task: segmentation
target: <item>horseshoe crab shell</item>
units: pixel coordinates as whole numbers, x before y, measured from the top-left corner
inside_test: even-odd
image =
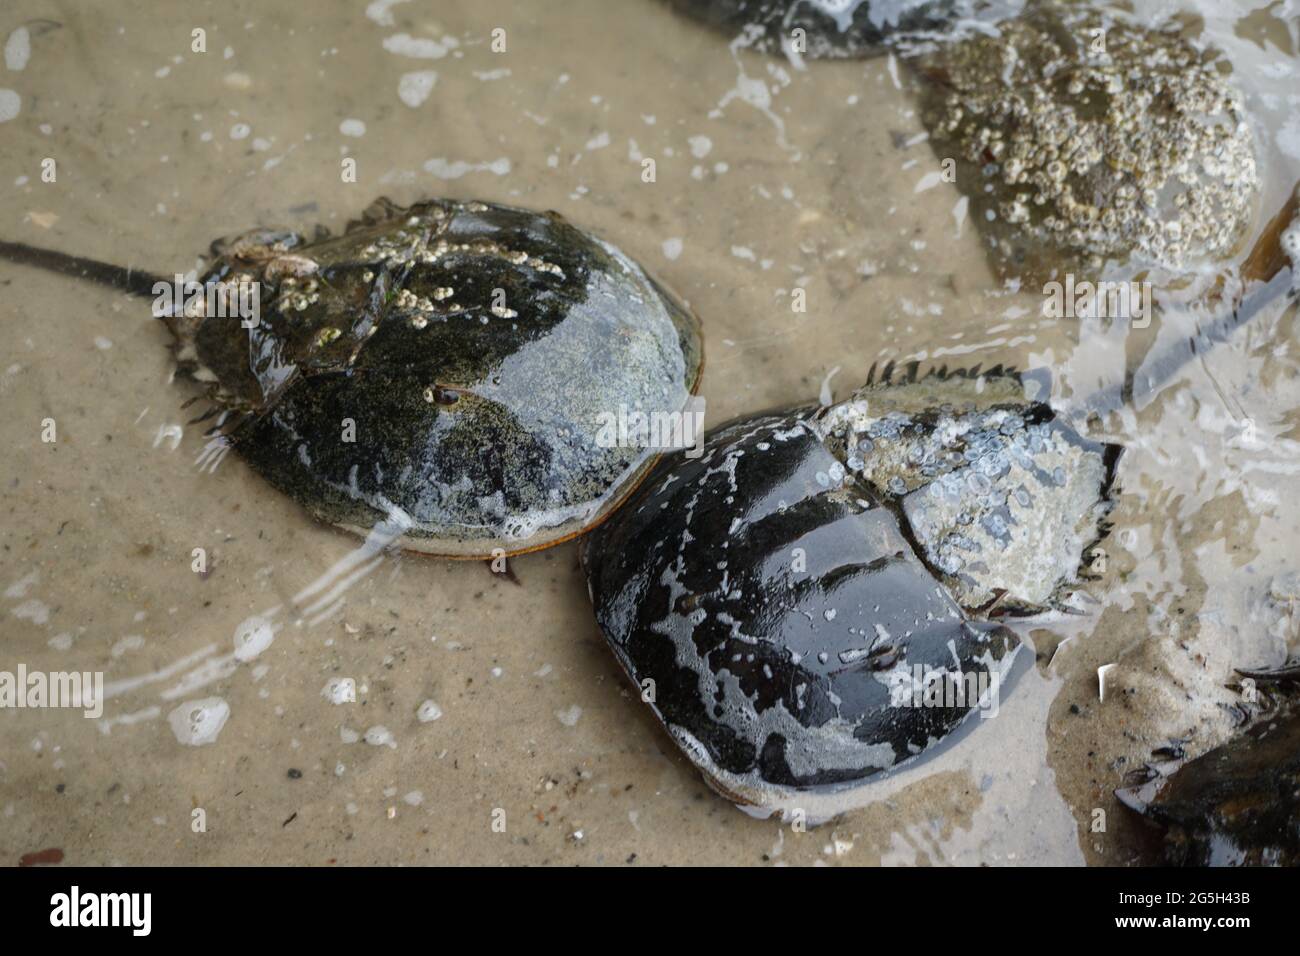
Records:
[[[1118,14],[1055,0],[1039,0],[992,32],[973,32],[966,38],[942,44],[914,64],[931,81],[922,86],[922,112],[937,157],[956,157],[956,184],[970,199],[973,217],[1005,274],[1047,278],[1056,273],[1130,261],[1179,271],[1189,264],[1228,257],[1248,233],[1256,211],[1259,183],[1254,138],[1241,97],[1227,78],[1228,67],[1220,51],[1196,47],[1176,22],[1154,30]]]
[[[171,319],[181,368],[205,382],[222,417],[221,430],[252,468],[323,521],[363,534],[382,520],[395,520],[405,529],[401,545],[437,555],[471,557],[535,550],[580,533],[607,516],[646,473],[657,453],[598,441],[601,417],[625,408],[678,413],[698,384],[702,355],[698,322],[686,308],[618,249],[570,225],[561,216],[478,202],[426,201],[405,209],[381,199],[342,235],[309,241],[296,234],[262,230],[213,247],[218,256],[203,281],[261,285],[261,320],[253,327],[197,309]]]
[[[1292,710],[1265,718],[1240,735],[1178,768],[1170,777],[1156,779],[1142,786],[1115,791],[1118,800],[1163,831],[1163,862],[1176,866],[1295,866],[1300,864],[1300,711]]]
[[[1083,544],[1097,535],[1109,481],[1108,452],[1054,420],[1048,406],[1025,401],[1016,375],[909,377],[896,383],[889,374],[830,409],[808,406],[741,419],[710,432],[700,459],[665,458],[620,512],[585,540],[580,552],[599,626],[618,660],[677,744],[719,793],[764,812],[816,805],[934,749],[966,724],[972,710],[993,705],[1020,643],[1012,630],[973,615],[987,592],[1028,609],[1074,578]],[[940,566],[958,548],[951,537],[969,534],[967,561]]]

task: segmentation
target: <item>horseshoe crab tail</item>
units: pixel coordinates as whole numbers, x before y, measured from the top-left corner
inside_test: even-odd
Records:
[[[155,284],[164,282],[170,289],[171,281],[144,271],[115,265],[21,243],[14,243],[0,240],[0,258],[18,264],[30,266],[105,285],[130,294],[152,298],[156,297]]]
[[[1296,183],[1290,201],[1267,225],[1252,251],[1242,263],[1240,270],[1243,288],[1230,308],[1200,328],[1195,335],[1167,346],[1163,352],[1149,360],[1140,377],[1132,374],[1095,392],[1069,410],[1068,414],[1076,421],[1093,414],[1106,414],[1128,403],[1156,392],[1187,364],[1229,337],[1234,331],[1268,310],[1274,302],[1288,297],[1294,299],[1300,291],[1300,258],[1293,262],[1295,233],[1300,227],[1300,183]]]

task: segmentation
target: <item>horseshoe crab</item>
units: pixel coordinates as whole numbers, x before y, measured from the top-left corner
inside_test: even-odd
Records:
[[[996,35],[975,32],[911,61],[928,82],[922,85],[922,112],[936,156],[956,160],[956,184],[970,198],[972,216],[1007,273],[1044,277],[1074,268],[1098,269],[1108,260],[1177,269],[1190,262],[1226,257],[1243,240],[1253,219],[1259,183],[1252,132],[1239,94],[1226,79],[1227,65],[1220,53],[1195,47],[1175,23],[1153,30],[1116,14],[1049,0],[1037,0],[1019,16],[1000,23]]]
[[[489,203],[430,200],[404,208],[381,198],[337,237],[261,229],[217,244],[198,292],[218,290],[216,314],[209,294],[188,296],[182,309],[163,310],[181,371],[205,384],[220,433],[256,472],[323,521],[363,534],[382,520],[399,521],[404,547],[444,556],[480,557],[533,550],[572,537],[604,519],[643,477],[657,453],[598,440],[602,416],[626,408],[677,414],[698,385],[702,359],[699,322],[680,302],[617,248],[568,224],[558,213],[538,213]],[[104,282],[144,295],[158,295],[171,284],[137,272],[25,246],[0,243],[5,258]],[[261,316],[251,324],[220,307],[252,289],[260,290]]]
[[[1254,138],[1241,97],[1226,77],[1230,69],[1220,51],[1196,47],[1177,20],[1149,28],[1122,14],[1062,0],[889,0],[671,0],[675,8],[749,41],[755,49],[778,54],[802,29],[808,58],[863,57],[901,46],[902,62],[918,74],[922,117],[938,160],[954,163],[953,180],[970,202],[972,215],[1003,274],[1039,280],[1070,270],[1100,270],[1109,261],[1177,270],[1190,263],[1226,258],[1248,234],[1259,191]],[[973,28],[978,21],[998,26]]]
[[[1098,536],[1111,478],[1112,451],[1054,419],[1048,406],[1024,400],[1018,376],[1010,372],[919,375],[916,366],[896,376],[891,366],[848,401],[827,408],[810,405],[741,419],[710,432],[699,460],[666,459],[614,519],[591,535],[581,550],[598,623],[622,666],[674,739],[715,789],[740,805],[786,812],[815,805],[923,753],[955,731],[973,709],[991,709],[1019,646],[1014,631],[972,615],[995,600],[1023,608],[1051,601],[1076,566],[1084,544]]]
[[[1300,709],[1265,718],[1239,736],[1183,765],[1169,777],[1161,777],[1141,786],[1115,791],[1118,800],[1164,832],[1162,850],[1165,864],[1179,866],[1295,866],[1300,864]]]
[[[1013,673],[1019,638],[989,617],[1061,606],[1091,542],[1104,534],[1119,447],[1083,438],[1073,424],[1156,389],[1180,368],[1295,286],[1281,249],[1295,249],[1296,199],[1291,199],[1242,269],[1243,278],[1263,282],[1195,337],[1148,357],[1148,376],[1099,390],[1061,411],[1047,403],[1046,372],[901,369],[891,363],[848,400],[828,406],[807,405],[740,419],[709,432],[702,458],[666,457],[614,517],[582,542],[580,552],[598,625],[623,669],[669,734],[714,789],[751,812],[834,816],[848,791],[947,745],[971,727],[970,712],[996,707],[998,690]]]

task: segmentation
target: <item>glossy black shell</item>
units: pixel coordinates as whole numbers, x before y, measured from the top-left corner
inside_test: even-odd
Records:
[[[869,486],[848,474],[811,424],[812,406],[737,420],[708,434],[704,455],[695,461],[678,454],[662,462],[617,515],[586,538],[581,553],[598,622],[617,658],[667,730],[715,788],[739,803],[788,810],[798,803],[800,792],[842,789],[912,758],[952,732],[977,701],[958,706],[918,707],[907,689],[918,667],[931,674],[958,669],[994,680],[1019,642],[1013,632],[999,625],[972,622],[916,555],[892,509]]]
[[[1116,792],[1121,801],[1164,830],[1163,862],[1177,866],[1300,866],[1300,708],[1266,718],[1232,740],[1183,765],[1172,776],[1144,786]]]
[[[918,362],[897,370],[891,362],[848,399],[828,406],[809,405],[740,419],[707,434],[702,458],[666,457],[622,509],[585,541],[581,551],[598,623],[621,664],[659,720],[714,787],[743,805],[826,818],[843,810],[845,792],[916,757],[951,746],[974,726],[972,707],[992,717],[1019,666],[1015,632],[986,620],[990,613],[1029,612],[1057,605],[1076,582],[1085,550],[1102,536],[1118,449],[1083,438],[1046,403],[1030,399],[1047,385],[1041,373],[1020,375],[1006,368],[921,371]]]

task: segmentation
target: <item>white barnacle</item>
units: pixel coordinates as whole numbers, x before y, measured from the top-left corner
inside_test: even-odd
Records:
[[[295,277],[303,277],[311,275],[318,271],[319,265],[316,261],[304,256],[287,254],[278,256],[267,264],[264,271],[267,281],[273,281],[280,276]]]

